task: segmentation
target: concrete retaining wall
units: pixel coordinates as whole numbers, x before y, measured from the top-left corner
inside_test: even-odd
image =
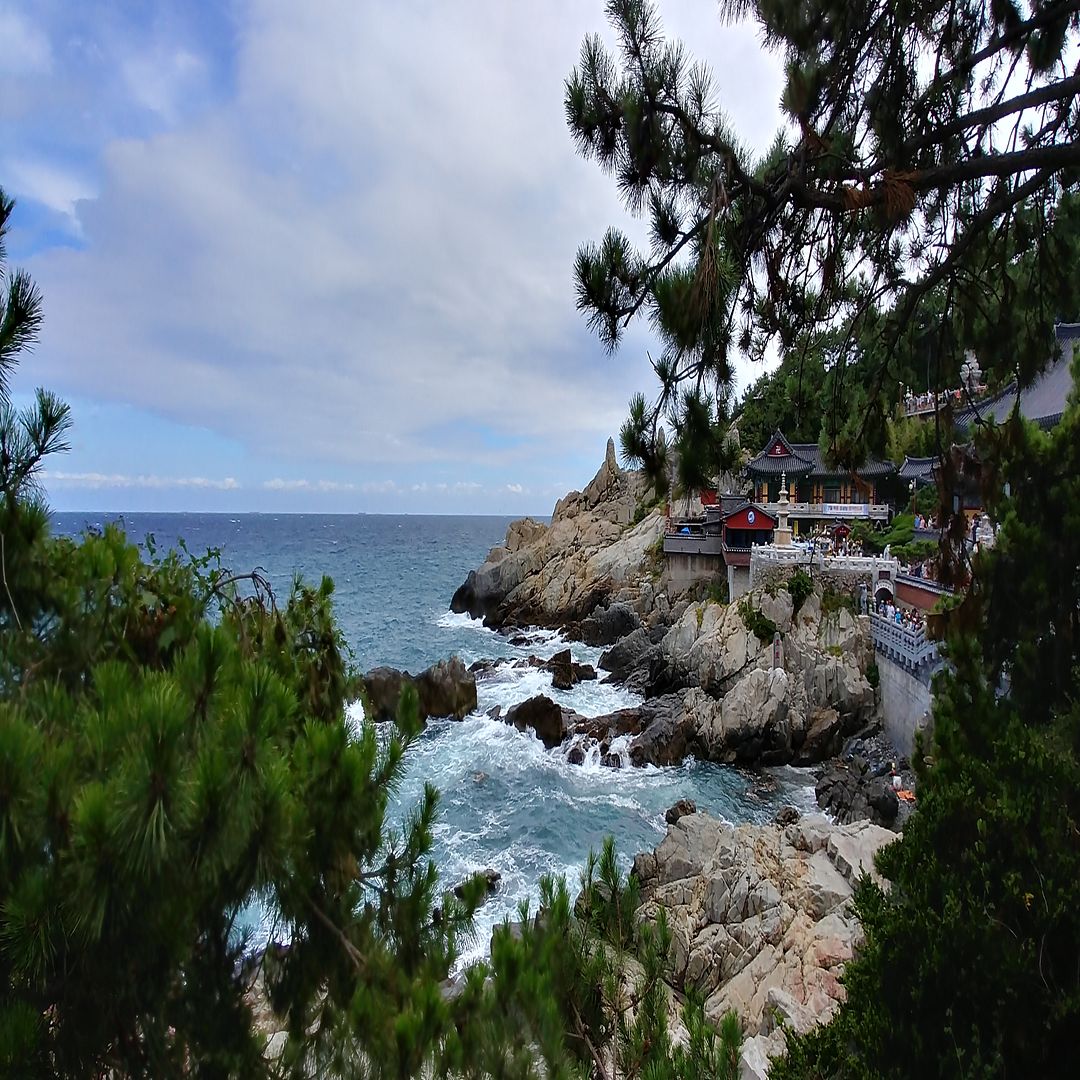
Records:
[[[882,714],[885,731],[891,742],[900,752],[910,756],[913,751],[915,731],[927,729],[931,704],[931,693],[929,687],[901,667],[879,654],[876,658],[880,681],[879,686]]]
[[[664,580],[671,589],[677,592],[703,582],[708,582],[726,573],[722,556],[716,555],[677,553],[667,553],[665,557]]]

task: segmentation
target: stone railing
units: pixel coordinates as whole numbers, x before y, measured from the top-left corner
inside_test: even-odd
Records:
[[[880,556],[826,555],[811,551],[807,546],[796,543],[789,546],[759,545],[752,549],[750,567],[750,584],[752,588],[781,581],[798,568],[804,569],[833,587],[851,587],[863,584],[868,585],[870,601],[881,582],[894,580],[899,568],[898,559]]]
[[[876,651],[892,662],[917,676],[927,677],[943,665],[936,643],[926,638],[924,629],[915,629],[901,624],[873,612],[870,617],[872,637]]]
[[[811,517],[845,519],[865,519],[887,521],[889,517],[889,508],[888,504],[803,502],[789,502],[786,507],[789,517]],[[777,502],[767,502],[764,507],[773,517],[777,516],[781,508],[781,504]]]

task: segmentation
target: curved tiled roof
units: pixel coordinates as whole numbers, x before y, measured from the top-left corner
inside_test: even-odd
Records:
[[[1071,363],[1076,340],[1080,339],[1080,323],[1062,324],[1055,325],[1055,336],[1061,347],[1061,354],[1025,389],[1018,391],[1016,381],[1012,382],[994,397],[963,410],[956,417],[957,426],[964,430],[968,429],[979,420],[992,420],[999,424],[1010,416],[1019,396],[1020,415],[1047,430],[1060,421],[1073,385]]]
[[[746,465],[746,472],[752,476],[779,476],[785,472],[792,477],[805,475],[828,476],[847,476],[848,470],[831,468],[825,464],[818,443],[791,443],[777,430],[764,450]],[[857,471],[860,476],[867,478],[888,476],[896,471],[893,462],[869,458]],[[781,445],[787,453],[777,454],[773,452],[776,445]]]
[[[939,459],[935,457],[915,457],[907,456],[898,471],[898,476],[904,480],[914,479],[918,483],[930,484],[935,483],[933,473],[939,463]]]

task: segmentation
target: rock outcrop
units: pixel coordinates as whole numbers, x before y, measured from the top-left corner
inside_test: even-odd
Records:
[[[539,695],[511,707],[502,719],[522,731],[530,728],[548,749],[561,744],[567,732],[564,711],[556,702],[544,695]]]
[[[459,721],[477,708],[477,693],[474,673],[466,669],[459,657],[455,656],[447,660],[441,660],[416,676],[388,667],[375,668],[362,678],[372,718],[378,722],[390,721],[395,718],[402,691],[406,685],[414,685],[418,693],[420,717],[422,721],[434,717],[448,717]]]
[[[898,821],[899,800],[885,769],[875,770],[862,758],[854,757],[849,761],[834,761],[818,781],[815,790],[818,805],[833,815],[838,822],[847,823],[866,819],[890,828]]]
[[[544,668],[552,673],[552,685],[555,689],[568,690],[582,681],[589,681],[597,679],[597,673],[591,665],[578,663],[572,660],[570,648],[557,653],[544,663]]]
[[[621,590],[636,586],[646,567],[649,551],[662,530],[663,514],[655,510],[636,525],[631,524],[646,483],[638,473],[621,470],[616,461],[613,440],[609,440],[604,464],[583,492],[572,492],[557,503],[549,527],[528,518],[511,524],[504,543],[493,548],[479,569],[471,572],[451,600],[451,610],[484,619],[490,626],[585,624],[579,631],[598,644],[615,639],[625,628],[633,628],[635,614],[623,606],[612,612],[611,601]]]
[[[868,822],[838,827],[817,816],[803,817],[791,824],[734,827],[700,813],[678,816],[655,852],[636,856],[633,870],[642,883],[643,915],[651,918],[663,907],[673,934],[671,976],[676,990],[697,987],[707,995],[706,1012],[716,1023],[728,1010],[735,1010],[749,1035],[743,1055],[763,1059],[783,1049],[783,1038],[776,1029],[776,1012],[801,1031],[831,1018],[845,994],[838,977],[861,944],[861,931],[852,909],[853,886],[864,871],[877,878],[873,855],[896,835]]]
[[[647,664],[646,691],[667,691],[672,687],[684,687],[683,708],[692,721],[692,742],[703,757],[720,762],[760,765],[817,763],[838,752],[846,736],[863,727],[875,708],[875,692],[865,674],[873,652],[867,623],[844,608],[823,614],[820,591],[812,594],[796,615],[788,591],[780,589],[774,593],[752,592],[740,604],[691,603],[663,638],[658,651],[651,649],[643,630],[636,631],[602,656],[599,665],[618,673],[629,686],[640,685]],[[772,641],[763,641],[748,624],[774,625],[782,640],[782,666],[774,666]]]

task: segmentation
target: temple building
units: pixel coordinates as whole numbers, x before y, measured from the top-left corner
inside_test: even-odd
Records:
[[[788,511],[796,533],[818,523],[850,522],[859,518],[887,522],[891,511],[886,500],[887,486],[896,473],[894,463],[871,458],[855,472],[826,466],[817,443],[790,443],[780,431],[776,431],[765,448],[745,466],[745,473],[753,485],[752,498],[770,514],[776,516],[781,483],[786,484],[789,503]]]

